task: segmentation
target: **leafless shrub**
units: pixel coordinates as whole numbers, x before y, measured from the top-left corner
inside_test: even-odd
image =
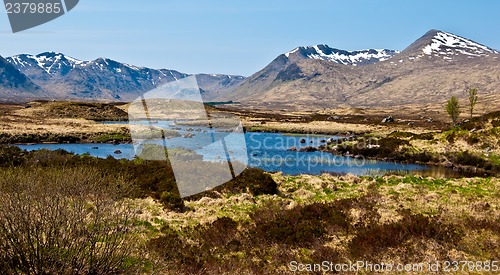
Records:
[[[131,253],[133,247],[125,238],[131,233],[133,216],[127,205],[121,199],[127,183],[122,179],[103,175],[92,169],[66,168],[13,168],[0,171],[0,269],[9,274],[105,274],[121,272],[123,260]]]

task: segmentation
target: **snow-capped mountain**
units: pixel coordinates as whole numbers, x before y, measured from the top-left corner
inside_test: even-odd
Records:
[[[62,54],[51,52],[47,52],[35,56],[31,55],[23,54],[7,58],[10,63],[26,72],[34,71],[38,73],[40,69],[44,70],[47,74],[52,75],[60,74],[63,75],[67,74],[71,70],[85,62],[65,56]]]
[[[38,78],[44,75],[52,77],[60,76],[64,76],[74,71],[82,72],[89,75],[93,74],[112,73],[124,77],[134,75],[137,79],[146,80],[154,84],[161,81],[166,78],[171,79],[183,78],[188,75],[171,70],[158,70],[130,65],[105,58],[100,58],[90,61],[82,61],[65,55],[61,53],[46,52],[36,55],[32,55],[22,54],[7,58],[7,60],[25,74]]]
[[[309,59],[330,61],[338,64],[351,65],[355,65],[353,66],[371,64],[386,60],[400,52],[394,50],[380,49],[372,49],[356,51],[349,51],[332,48],[327,45],[316,45],[314,46],[299,47],[289,52],[285,53],[286,57],[294,61],[298,59]]]
[[[397,106],[407,104],[426,103],[441,104],[452,95],[461,96],[465,87],[477,87],[485,98],[492,102],[497,101],[500,88],[500,55],[498,51],[468,39],[443,31],[431,30],[401,52],[390,50],[377,50],[347,51],[331,48],[326,45],[300,47],[278,56],[266,67],[247,78],[229,75],[201,74],[196,75],[204,98],[208,101],[238,101],[244,106],[259,108],[304,109],[346,106]],[[0,95],[4,98],[22,99],[39,97],[59,99],[129,101],[162,84],[189,75],[174,70],[154,69],[130,65],[105,58],[100,58],[90,61],[83,61],[57,53],[49,52],[36,55],[19,55],[6,59],[0,59]]]
[[[267,108],[293,110],[300,110],[343,107],[400,106],[406,104],[443,104],[451,95],[462,97],[465,87],[475,87],[481,90],[483,98],[497,98],[500,87],[500,55],[497,51],[468,39],[444,31],[432,30],[418,39],[402,52],[387,50],[345,51],[331,48],[325,45],[300,47],[279,56],[263,69],[249,77],[219,100],[234,100],[252,108]]]
[[[140,95],[155,88],[162,84],[189,76],[189,74],[181,73],[175,70],[155,69],[140,67],[118,62],[107,58],[100,58],[89,61],[84,61],[73,58],[60,53],[47,52],[35,55],[22,54],[7,58],[10,63],[36,83],[57,98],[71,98],[102,99],[128,101],[133,100]],[[243,79],[239,76],[211,75],[202,75],[204,87],[200,85],[209,98],[212,90],[226,87]]]
[[[319,71],[310,73],[305,70],[308,66],[304,63],[311,64],[326,60],[325,65],[329,64],[334,65],[341,69],[356,67],[363,67],[387,60],[400,53],[394,50],[377,50],[373,49],[356,51],[349,51],[332,48],[326,45],[317,45],[311,46],[298,47],[277,57],[267,66],[258,72],[244,80],[238,85],[234,85],[232,89],[221,93],[217,99],[221,101],[229,99],[237,102],[239,97],[252,98],[259,101],[255,95],[266,91],[271,87],[276,87],[282,84],[304,78],[309,80],[322,74]]]

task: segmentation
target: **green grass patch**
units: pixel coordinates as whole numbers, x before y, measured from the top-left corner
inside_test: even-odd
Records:
[[[131,136],[127,134],[119,133],[104,133],[106,134],[101,134],[94,137],[91,139],[93,140],[100,143],[116,142],[120,143],[127,142],[131,141]]]

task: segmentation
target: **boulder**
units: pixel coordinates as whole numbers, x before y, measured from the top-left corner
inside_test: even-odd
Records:
[[[454,164],[452,162],[448,161],[446,162],[445,162],[443,166],[447,168],[453,168]]]
[[[123,153],[119,150],[115,150],[114,153],[117,154],[121,154]]]
[[[301,152],[315,152],[319,150],[315,147],[309,146],[302,148],[298,151]]]
[[[338,116],[331,116],[326,119],[328,120],[338,120],[341,118]]]
[[[394,119],[392,116],[391,116],[384,118],[382,121],[382,123],[394,123],[395,120]]]
[[[184,138],[193,138],[195,135],[191,133],[187,133],[181,136]]]

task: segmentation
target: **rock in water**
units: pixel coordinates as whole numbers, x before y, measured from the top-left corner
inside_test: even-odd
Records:
[[[308,146],[303,148],[302,148],[298,151],[303,152],[314,152],[318,151],[318,149],[314,147],[310,146]]]

